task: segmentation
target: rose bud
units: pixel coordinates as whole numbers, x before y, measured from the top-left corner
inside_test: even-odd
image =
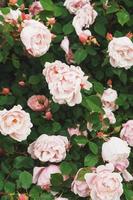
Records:
[[[19,86],[24,87],[25,86],[25,82],[24,81],[20,81],[18,82]]]
[[[49,101],[47,97],[43,95],[34,95],[30,97],[27,102],[28,106],[34,111],[46,111],[48,109],[49,105]]]
[[[8,95],[10,93],[10,89],[8,88],[3,88],[2,91],[3,96],[4,95]]]
[[[9,4],[14,5],[16,4],[18,0],[9,0]]]
[[[19,200],[28,200],[29,199],[27,195],[25,194],[19,194],[18,199]]]
[[[47,18],[47,26],[51,25],[52,26],[56,23],[56,19],[53,17],[51,18]]]
[[[87,35],[83,33],[79,35],[79,39],[81,43],[86,44],[88,40],[88,35]]]
[[[52,120],[52,116],[53,117],[51,112],[49,111],[45,113],[45,118],[48,120]]]
[[[111,33],[107,33],[106,38],[109,42],[110,41],[114,38],[113,37]]]

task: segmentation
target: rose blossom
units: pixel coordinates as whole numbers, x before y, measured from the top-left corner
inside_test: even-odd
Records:
[[[49,102],[46,96],[42,95],[34,95],[30,97],[27,102],[28,106],[34,111],[44,111],[48,109],[49,103]]]
[[[53,96],[54,103],[55,102],[56,102],[60,104],[66,104],[66,102],[69,106],[73,106],[76,104],[80,104],[82,100],[81,89],[85,89],[89,90],[92,86],[92,85],[88,80],[87,82],[88,77],[86,76],[84,76],[84,72],[82,71],[80,67],[76,67],[72,65],[70,67],[67,65],[57,60],[56,62],[50,63],[46,62],[45,67],[44,71],[43,69],[43,74],[46,78],[50,92]]]
[[[123,127],[120,133],[120,135],[121,139],[127,141],[128,144],[132,147],[133,147],[133,120],[129,120],[121,126],[123,126]]]
[[[75,13],[85,5],[91,1],[89,0],[67,0],[64,2],[64,6],[68,9],[70,13],[72,13],[77,14]]]
[[[12,23],[15,22],[17,23],[18,19],[21,15],[21,11],[19,9],[15,10],[10,9],[10,12],[8,14],[4,15],[3,16],[6,22]]]
[[[40,161],[47,162],[47,161],[51,162],[55,162],[57,163],[65,159],[66,155],[66,150],[68,149],[69,145],[69,143],[67,137],[61,136],[60,135],[56,136],[55,135],[49,136],[45,134],[42,134],[38,139],[29,145],[28,149],[28,153],[32,155],[30,156],[34,159],[39,159]]]
[[[65,51],[66,55],[65,55],[67,63],[70,64],[71,63],[75,63],[74,58],[73,52],[72,51],[69,46],[70,46],[70,44],[69,40],[67,36],[65,36],[63,40],[61,42],[60,47]]]
[[[102,148],[102,156],[103,160],[113,164],[116,169],[126,175],[126,181],[128,181],[133,180],[133,177],[128,173],[126,169],[129,165],[129,163],[128,158],[131,150],[126,141],[124,141],[119,138],[115,137],[111,137],[107,142],[103,143]]]
[[[102,157],[104,161],[110,162],[114,164],[114,166],[118,167],[117,166],[120,162],[122,166],[122,161],[124,166],[124,164],[128,166],[128,162],[127,157],[128,159],[131,150],[126,141],[124,141],[119,138],[115,137],[111,137],[107,142],[103,143],[102,148]]]
[[[88,36],[91,36],[91,32],[89,30],[85,30],[83,29],[88,29],[90,26],[91,25],[94,23],[96,16],[97,18],[97,13],[93,8],[93,6],[89,3],[88,3],[79,10],[78,11],[76,15],[73,19],[73,22],[72,23],[78,36],[79,36],[84,33],[85,34]]]
[[[102,103],[104,107],[110,109],[112,111],[116,110],[117,106],[116,106],[115,102],[118,96],[117,93],[117,91],[112,89],[113,88],[109,88],[105,90],[104,91],[101,98]]]
[[[27,136],[30,134],[32,125],[29,113],[25,112],[20,105],[16,105],[18,106],[14,106],[12,109],[8,110],[4,109],[5,110],[0,111],[0,132],[4,135],[8,135],[12,138],[20,142],[24,140],[26,140]]]
[[[69,47],[70,43],[67,36],[65,36],[61,42],[60,46],[65,52],[67,55],[69,52]]]
[[[79,173],[82,169],[83,168],[79,169],[79,170],[76,175],[71,185],[71,191],[75,193],[76,194],[77,194],[81,197],[85,197],[89,196],[90,191],[87,184],[85,180],[78,180],[78,177]]]
[[[116,123],[116,119],[114,113],[108,108],[104,108],[103,106],[103,109],[105,113],[103,117],[104,118],[108,118],[108,119],[110,123],[111,124],[115,124]]]
[[[25,194],[19,194],[18,196],[18,200],[28,200],[29,199],[27,195]]]
[[[70,136],[71,137],[74,135],[81,136],[79,135],[87,136],[88,134],[88,132],[86,131],[80,131],[79,129],[79,125],[77,125],[77,128],[69,128],[67,129]]]
[[[24,24],[23,25],[24,27],[21,32],[20,36],[21,40],[26,48],[27,52],[33,56],[38,57],[44,55],[48,50],[50,46],[51,40],[51,34],[47,27],[43,24],[42,23],[35,20],[24,20]]]
[[[131,40],[127,37],[120,37],[118,38],[113,38],[109,43],[108,47],[108,51],[110,59],[110,64],[114,67],[129,69],[133,64],[133,44]]]
[[[61,173],[60,168],[60,167],[55,165],[51,165],[47,167],[34,167],[33,173],[33,177],[32,181],[35,185],[36,184],[41,187],[41,188],[46,190],[50,190],[51,185],[50,178],[51,180],[51,175],[57,173]]]
[[[30,12],[32,16],[39,14],[42,10],[43,12],[43,8],[40,2],[41,1],[36,1],[34,2],[33,2],[31,6],[29,8],[29,14]]]
[[[85,179],[87,184],[90,189],[90,195],[92,200],[106,200],[104,199],[111,200],[120,200],[120,196],[121,196],[123,192],[122,179],[121,175],[118,173],[113,172],[114,170],[114,168],[112,164],[107,164],[106,166],[102,165],[96,168],[96,172],[90,173],[85,174]]]

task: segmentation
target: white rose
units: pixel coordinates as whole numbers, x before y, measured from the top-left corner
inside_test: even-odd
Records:
[[[117,91],[111,88],[109,88],[105,90],[104,91],[101,98],[102,103],[104,107],[110,109],[112,111],[116,110],[117,106],[116,106],[115,102],[118,96]]]
[[[12,21],[17,22],[18,19],[21,15],[21,11],[19,9],[15,10],[10,9],[10,11],[7,15],[3,15],[3,16],[5,20],[5,21],[10,22],[14,22]]]
[[[35,159],[39,159],[40,161],[47,162],[47,161],[51,162],[55,162],[57,163],[65,159],[66,155],[66,152],[68,148],[69,144],[67,137],[61,136],[54,136],[56,135],[49,136],[45,134],[43,134],[34,142],[29,145],[28,149],[28,153],[30,153],[32,158]]]
[[[85,35],[90,36],[91,36],[91,32],[88,29],[90,26],[91,25],[94,23],[96,16],[97,18],[97,13],[91,5],[92,4],[88,3],[79,10],[78,11],[76,15],[73,19],[73,22],[72,23],[78,36],[79,36],[84,33]],[[88,30],[85,30],[86,29]]]
[[[20,142],[24,140],[26,140],[27,136],[30,134],[32,125],[30,118],[30,115],[24,111],[20,105],[16,106],[15,105],[12,109],[8,110],[4,109],[5,110],[0,111],[0,132],[4,135],[8,135],[12,138]]]
[[[104,109],[105,113],[103,117],[104,118],[108,118],[108,119],[110,123],[111,124],[115,124],[116,123],[116,119],[114,113],[108,108],[104,108],[103,106],[103,111]]]
[[[96,172],[90,173],[85,174],[85,179],[87,184],[90,189],[90,196],[92,200],[120,200],[120,196],[121,196],[123,192],[122,179],[121,175],[119,173],[113,172],[114,170],[114,168],[112,164],[109,164],[105,165],[101,165],[96,168]]]
[[[47,27],[43,24],[42,23],[35,20],[25,20],[24,23],[24,27],[21,32],[20,36],[21,40],[26,48],[27,52],[33,56],[38,57],[43,55],[49,50],[51,41],[51,34]]]
[[[87,82],[88,77],[86,76],[84,76],[84,72],[82,71],[80,67],[76,67],[72,65],[70,67],[64,63],[61,62],[57,60],[56,62],[50,63],[47,62],[45,65],[45,69],[43,70],[43,74],[46,78],[47,83],[48,81],[48,87],[49,85],[50,92],[53,96],[53,100],[58,103],[61,104],[66,104],[66,102],[69,106],[73,106],[76,104],[80,104],[82,100],[81,89],[85,89],[89,90],[92,86],[92,85],[88,80]]]
[[[121,37],[117,38],[113,38],[113,40],[111,40],[108,46],[108,51],[110,59],[110,64],[114,67],[129,69],[133,64],[133,44],[131,40],[127,37]]]
[[[64,6],[68,9],[70,13],[72,13],[76,14],[76,12],[80,9],[86,4],[90,2],[90,0],[67,0],[64,2]]]

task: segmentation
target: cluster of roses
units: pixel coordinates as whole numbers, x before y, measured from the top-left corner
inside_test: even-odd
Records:
[[[94,9],[92,5],[90,4],[90,0],[81,0],[83,1],[75,0],[66,0],[64,4],[64,6],[68,9],[70,13],[75,15],[72,23],[75,29],[76,33],[81,41],[86,40],[91,36],[91,33],[89,29],[90,25],[92,25],[94,23],[96,16],[97,18],[97,13]]]
[[[122,177],[127,181],[133,180],[133,178],[127,170],[129,163],[128,158],[131,150],[128,144],[133,147],[133,120],[129,120],[124,124],[120,134],[121,139],[116,137],[111,137],[107,142],[103,143],[102,150],[102,159],[109,164],[99,166],[96,168],[88,169],[81,181],[80,176],[79,176],[83,169],[79,169],[70,188],[73,192],[81,197],[86,197],[91,196],[92,200],[97,200],[106,199],[110,200],[115,199],[119,200],[123,192]],[[68,65],[57,60],[52,63],[45,63],[45,67],[42,74],[44,75],[54,102],[61,104],[66,104],[70,106],[74,106],[82,102],[81,89],[91,90],[92,84],[88,81],[88,77],[84,75],[84,73],[79,66]],[[18,9],[14,10],[10,9],[10,12],[6,15],[0,13],[3,17],[6,23],[10,23],[16,26],[20,33],[20,38],[28,53],[36,57],[42,56],[49,50],[52,39],[52,34],[44,24],[32,18],[33,16],[38,14],[43,9],[39,1],[35,1],[29,9],[29,14],[25,14]],[[70,149],[70,144],[67,137],[54,135],[50,136],[43,134],[31,144],[28,146],[28,152],[33,159],[38,159],[43,162],[58,163],[65,159],[67,151]],[[18,105],[9,110],[3,109],[5,110],[0,111],[0,132],[4,135],[8,135],[19,142],[25,140],[31,131],[32,126],[30,115],[24,111],[20,105]],[[73,21],[73,25],[77,34],[81,40],[90,37],[91,33],[89,29],[90,25],[94,23],[97,13],[93,8],[89,0],[66,0],[64,4],[71,14],[75,14]],[[129,69],[133,64],[133,43],[127,36],[113,39],[109,42],[108,51],[110,59],[110,64],[114,67]],[[51,174],[57,173],[61,173],[59,165],[52,164],[47,167],[35,167],[33,171],[33,182],[40,186],[43,189],[49,191],[51,186]],[[102,105],[106,115],[102,116],[109,119],[110,124],[114,124],[116,120],[113,112],[118,108],[115,102],[118,96],[116,91],[111,88],[107,88],[101,97]],[[49,106],[49,100],[44,96],[36,96],[36,95],[29,98],[28,105],[33,111],[46,111]],[[75,134],[78,135],[85,134],[87,137],[87,130],[82,134],[79,130],[79,124],[76,129],[71,128],[67,130],[71,136]],[[67,38],[64,38],[62,45],[65,50],[66,54],[70,56],[71,52],[69,46],[69,42]],[[68,199],[60,197],[55,200],[66,200]],[[93,127],[88,124],[88,125],[89,131]],[[69,58],[69,62],[74,62],[74,60]],[[64,180],[65,180],[69,177],[63,176]],[[21,23],[18,21],[21,17]]]

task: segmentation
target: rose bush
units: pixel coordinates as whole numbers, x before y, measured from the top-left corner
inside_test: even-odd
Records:
[[[133,96],[132,92],[133,88],[133,16],[132,12],[133,4],[133,0],[63,0],[11,0],[7,1],[1,0],[0,3],[0,200],[80,200],[84,199],[99,200],[133,200],[133,194]]]

